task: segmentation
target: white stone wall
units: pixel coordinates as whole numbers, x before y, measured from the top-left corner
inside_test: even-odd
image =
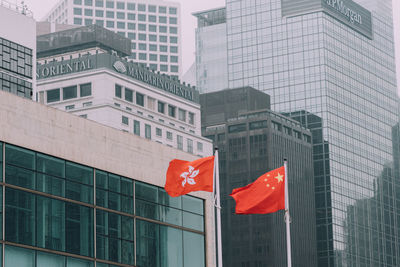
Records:
[[[162,187],[165,183],[165,175],[169,161],[175,158],[186,160],[195,160],[195,156],[173,148],[140,138],[134,135],[122,132],[89,120],[81,118],[29,100],[21,98],[6,92],[0,91],[0,141],[16,145],[86,165]],[[215,242],[213,198],[211,193],[203,192],[196,192],[191,195],[205,199],[206,262],[208,267],[216,266],[215,261]]]

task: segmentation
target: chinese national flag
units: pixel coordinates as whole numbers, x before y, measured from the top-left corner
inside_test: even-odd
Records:
[[[285,208],[285,180],[286,180],[284,168],[283,166],[264,174],[252,183],[244,187],[234,189],[230,195],[233,197],[236,202],[236,214],[263,214],[272,213]]]
[[[175,159],[170,162],[167,172],[167,176],[166,180],[165,189],[168,194],[173,197],[181,196],[193,191],[204,191],[213,192],[213,185],[214,163],[214,156],[209,156],[211,157],[202,158],[191,162]]]

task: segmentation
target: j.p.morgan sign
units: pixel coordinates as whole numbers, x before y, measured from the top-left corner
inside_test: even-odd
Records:
[[[291,17],[314,12],[323,11],[354,30],[370,39],[373,39],[372,28],[372,19],[371,12],[351,0],[282,0],[282,17]]]

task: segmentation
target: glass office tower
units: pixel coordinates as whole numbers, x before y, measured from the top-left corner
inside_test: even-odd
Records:
[[[399,193],[395,183],[398,178],[390,165],[393,160],[392,143],[392,128],[397,122],[397,101],[392,16],[390,9],[384,8],[391,1],[378,2],[365,8],[352,1],[309,0],[305,1],[291,0],[227,0],[228,76],[229,88],[251,86],[271,95],[272,110],[291,115],[313,131],[318,263],[320,267],[345,266],[400,266],[400,242],[398,230],[400,226]],[[322,118],[322,122],[314,123],[310,118],[309,113]]]

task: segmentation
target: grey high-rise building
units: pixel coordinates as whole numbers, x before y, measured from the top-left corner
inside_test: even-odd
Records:
[[[192,14],[197,18],[196,41],[196,86],[200,93],[207,93],[229,88],[228,87],[227,51],[226,26],[226,7],[198,12]]]
[[[394,194],[395,181],[400,177],[389,173],[387,163],[393,161],[392,128],[397,122],[397,98],[392,16],[390,8],[391,1],[317,0],[227,0],[228,84],[230,88],[246,86],[251,86],[271,95],[272,110],[292,115],[317,134],[313,138],[318,262],[321,267],[344,266],[381,266],[392,267],[400,265],[400,217],[399,194]],[[361,216],[371,219],[367,222],[352,219],[355,210],[362,211]],[[323,119],[319,124],[310,119],[309,112]],[[377,186],[377,181],[385,180],[385,186]]]
[[[222,253],[224,266],[235,267],[271,266],[276,267],[286,267],[286,239],[284,217],[284,211],[265,215],[234,215],[235,203],[229,195],[233,189],[247,185],[266,172],[279,167],[283,165],[283,158],[288,157],[288,180],[292,221],[291,228],[292,254],[293,266],[300,267],[312,267],[317,265],[315,215],[314,185],[312,155],[311,132],[303,127],[296,121],[270,110],[270,97],[266,94],[249,87],[245,87],[204,94],[200,97],[202,109],[202,131],[203,135],[213,140],[219,149],[220,183],[221,189]]]

